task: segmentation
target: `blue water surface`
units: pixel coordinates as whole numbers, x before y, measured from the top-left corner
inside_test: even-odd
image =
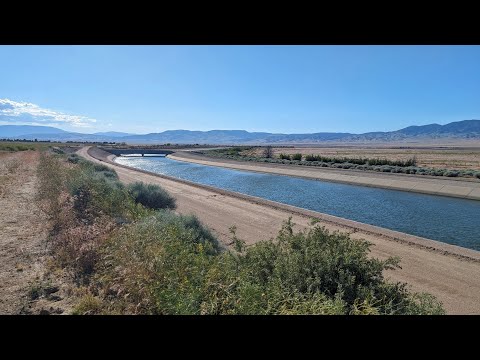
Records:
[[[480,201],[455,198],[338,183],[243,171],[178,161],[163,157],[118,157],[115,161],[121,164],[153,172],[258,197],[365,223],[472,249],[480,250]]]

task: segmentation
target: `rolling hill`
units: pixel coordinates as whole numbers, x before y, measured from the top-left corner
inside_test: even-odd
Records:
[[[243,130],[216,130],[206,131],[168,130],[163,132],[140,135],[134,135],[118,132],[102,132],[91,134],[68,132],[57,128],[44,126],[5,125],[0,127],[0,138],[10,138],[47,140],[58,141],[68,141],[123,142],[135,144],[155,144],[172,143],[185,144],[189,143],[212,144],[279,144],[336,142],[404,141],[417,140],[446,139],[480,139],[480,120],[462,120],[464,121],[453,122],[445,125],[433,124],[418,126],[410,126],[399,130],[388,132],[372,132],[360,134],[344,133],[331,133],[323,132],[307,134],[284,134],[261,132],[250,132]]]

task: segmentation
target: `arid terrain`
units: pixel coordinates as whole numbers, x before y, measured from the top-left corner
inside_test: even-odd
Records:
[[[36,200],[37,184],[36,168],[38,163],[39,152],[33,151],[10,153],[0,152],[0,314],[35,314],[64,313],[71,305],[65,294],[68,290],[62,280],[62,274],[52,273],[48,261],[48,219],[41,210],[41,204]]]
[[[372,145],[340,145],[334,146],[330,145],[314,146],[274,147],[274,156],[278,156],[280,153],[291,154],[297,153],[340,157],[385,158],[391,160],[407,160],[415,156],[417,160],[417,165],[424,167],[458,169],[469,169],[480,170],[480,142],[471,142],[438,145],[400,144],[390,145],[386,144]],[[257,148],[249,153],[260,155],[263,149]]]
[[[403,242],[399,242],[377,234],[367,233],[342,223],[324,222],[325,226],[330,229],[351,232],[353,238],[361,238],[370,241],[374,244],[372,255],[379,258],[385,258],[389,256],[400,256],[402,269],[387,273],[393,280],[408,282],[416,291],[426,291],[436,296],[444,305],[449,314],[480,314],[480,262],[444,254],[441,250],[432,248],[422,248]],[[108,165],[114,167],[122,181],[128,183],[136,181],[158,184],[174,196],[177,201],[177,211],[184,214],[194,214],[214,231],[226,245],[231,241],[229,229],[232,224],[236,226],[238,236],[250,244],[262,240],[274,237],[280,228],[282,223],[291,216],[298,229],[309,227],[310,217],[298,215],[280,208],[275,208],[243,199],[222,194],[217,192],[152,175],[110,164]],[[79,154],[92,161],[100,162],[87,154],[87,148],[83,148]],[[477,252],[465,249],[466,253],[471,253],[473,257],[479,256]]]
[[[283,222],[291,216],[297,230],[309,227],[312,216],[319,218],[321,223],[329,230],[347,232],[355,239],[364,239],[374,244],[371,255],[382,260],[394,255],[401,258],[401,269],[387,272],[387,277],[394,281],[407,282],[414,291],[429,292],[441,300],[448,314],[480,314],[480,256],[478,252],[428,240],[422,245],[422,239],[399,235],[387,230],[325,215],[265,201],[239,196],[201,186],[193,186],[180,181],[160,177],[95,159],[87,152],[87,148],[83,148],[77,153],[93,162],[102,163],[114,168],[124,184],[139,181],[159,185],[175,197],[177,204],[177,212],[183,214],[194,214],[214,232],[226,248],[232,245],[230,226],[236,225],[236,235],[250,244],[276,236]],[[48,251],[49,220],[42,210],[42,204],[37,199],[37,176],[36,169],[40,153],[33,151],[12,152],[0,152],[0,314],[66,314],[72,311],[78,290],[67,280],[69,276],[51,262]],[[106,157],[96,156],[107,161]]]

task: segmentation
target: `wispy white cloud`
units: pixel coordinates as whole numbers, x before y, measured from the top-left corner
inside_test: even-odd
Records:
[[[75,115],[71,115],[61,112],[43,108],[35,104],[26,102],[18,102],[7,99],[0,99],[0,123],[35,123],[44,125],[48,124],[53,125],[67,124],[76,127],[88,127],[92,126],[91,124],[96,122],[96,120],[85,116]]]

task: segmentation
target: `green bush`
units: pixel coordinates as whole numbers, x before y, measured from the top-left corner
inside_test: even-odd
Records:
[[[176,205],[175,203],[175,199],[171,196],[163,189],[160,186],[152,184],[145,184],[141,182],[135,182],[127,186],[128,190],[136,202],[141,204],[146,207],[152,209],[175,209]]]
[[[103,172],[114,171],[114,170],[107,166],[103,164],[92,163],[92,165],[95,171],[99,172]]]
[[[39,162],[37,169],[38,180],[36,197],[45,204],[44,211],[56,221],[61,209],[60,194],[63,188],[66,174],[58,157],[45,152],[41,152]]]
[[[51,152],[56,153],[54,154],[59,154],[61,155],[66,153],[61,149],[57,147],[53,146],[55,147],[50,147]]]
[[[302,154],[300,153],[296,153],[292,155],[291,158],[292,160],[296,160],[301,161],[302,159]]]
[[[80,159],[80,157],[76,154],[72,154],[68,156],[67,161],[75,164],[79,163]]]
[[[453,170],[449,171],[451,170],[444,172],[444,174],[443,175],[447,177],[458,177],[459,173],[458,171]]]
[[[74,207],[77,217],[90,221],[99,215],[104,214],[121,219],[124,221],[131,220],[139,216],[143,212],[136,205],[134,200],[129,193],[123,184],[118,181],[110,179],[104,176],[104,172],[95,172],[91,167],[81,167],[70,171],[66,185],[74,200]]]
[[[30,150],[30,147],[29,146],[21,145],[17,145],[17,151],[25,151]]]
[[[279,158],[281,159],[288,160],[292,159],[290,157],[290,155],[281,153],[280,155],[279,153]]]
[[[348,234],[330,233],[319,225],[305,232],[294,233],[290,222],[286,223],[276,240],[264,241],[248,247],[234,236],[237,251],[219,251],[215,238],[199,225],[198,220],[192,221],[167,211],[162,211],[155,216],[144,219],[117,232],[105,245],[104,252],[106,261],[101,268],[98,278],[105,291],[104,312],[152,314],[443,314],[441,304],[429,295],[410,293],[405,284],[387,282],[382,275],[384,270],[398,268],[398,259],[391,258],[384,260],[373,259],[368,256],[371,244],[364,241],[350,239]]]
[[[72,154],[66,159],[73,163],[78,163],[84,171],[91,173],[99,174],[109,179],[118,179],[118,175],[114,169],[110,167],[103,164],[99,164],[92,162],[80,157],[76,154]],[[72,160],[69,159],[72,158]]]

